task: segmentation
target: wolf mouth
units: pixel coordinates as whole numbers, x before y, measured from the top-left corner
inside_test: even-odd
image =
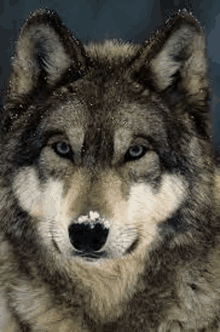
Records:
[[[84,252],[74,252],[74,256],[77,256],[81,258],[92,259],[108,258],[108,256],[105,251],[101,252],[96,252],[86,251]]]

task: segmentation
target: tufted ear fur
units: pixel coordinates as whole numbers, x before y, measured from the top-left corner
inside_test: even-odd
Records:
[[[139,73],[138,75],[142,77],[142,81],[152,82],[157,91],[162,92],[171,87],[191,100],[195,99],[200,100],[207,99],[207,93],[209,89],[208,72],[205,37],[201,28],[196,20],[192,15],[185,12],[181,12],[175,16],[173,20],[167,23],[166,27],[155,34],[150,41],[145,43],[142,47],[139,59],[137,59],[135,66]]]
[[[190,16],[187,16],[176,21],[174,25],[171,28],[170,34],[161,49],[151,62],[151,67],[156,77],[157,84],[160,89],[165,89],[173,83],[175,74],[179,72],[182,79],[182,84],[185,89],[192,94],[198,93],[201,87],[207,84],[203,81],[207,78],[207,70],[206,47],[203,33],[194,19],[192,21]]]
[[[50,88],[56,83],[69,68],[78,73],[83,71],[85,64],[85,52],[81,43],[75,39],[63,24],[58,16],[55,12],[41,10],[34,13],[25,23],[20,32],[15,51],[15,55],[12,64],[12,70],[9,82],[11,96],[16,96],[22,94],[27,94],[33,92],[34,89],[42,89],[45,85]]]

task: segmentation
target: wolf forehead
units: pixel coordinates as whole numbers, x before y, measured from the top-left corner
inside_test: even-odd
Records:
[[[86,77],[79,82],[70,84],[62,87],[53,93],[53,97],[49,101],[49,105],[40,110],[43,113],[39,120],[45,117],[45,122],[49,117],[51,125],[67,126],[80,127],[84,130],[95,129],[99,131],[102,127],[107,131],[108,127],[115,130],[123,128],[134,132],[138,130],[141,135],[141,133],[154,131],[152,125],[161,123],[164,117],[168,118],[170,113],[168,108],[162,106],[161,102],[154,94],[150,94],[145,88],[144,96],[138,95],[135,98],[127,95],[122,91],[126,88],[124,86],[112,87],[110,82],[106,84],[106,88],[101,93],[99,85],[97,85],[97,90],[91,86],[95,83],[89,84]],[[32,111],[36,112],[40,111],[38,105],[35,110],[32,105]]]
[[[84,151],[90,149],[90,153],[95,154],[98,158],[98,154],[105,156],[111,156],[115,153],[125,153],[131,143],[140,144],[144,142],[149,145],[157,141],[166,140],[167,134],[166,129],[163,124],[163,117],[159,108],[149,100],[143,104],[132,101],[123,100],[115,105],[109,99],[107,105],[104,103],[95,109],[88,103],[87,98],[83,99],[79,98],[78,95],[73,96],[69,91],[61,101],[59,92],[58,91],[59,98],[53,95],[53,100],[48,107],[42,109],[38,107],[31,106],[31,109],[34,114],[41,114],[41,116],[30,118],[28,125],[23,127],[23,138],[26,138],[25,143],[30,145],[39,138],[38,135],[42,136],[42,147],[45,141],[53,136],[59,137],[61,141],[65,139],[72,145],[73,149],[79,149],[83,148]],[[24,119],[31,113],[27,113],[23,115]],[[164,111],[164,117],[167,117],[166,111]]]

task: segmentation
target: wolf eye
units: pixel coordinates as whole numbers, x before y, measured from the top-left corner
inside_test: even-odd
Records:
[[[71,156],[72,154],[71,148],[70,147],[67,143],[63,142],[57,142],[59,143],[55,143],[53,147],[56,153],[61,156],[63,157],[67,157],[67,158]]]
[[[130,147],[125,156],[125,161],[129,161],[141,158],[146,152],[146,148],[142,146],[137,145]]]

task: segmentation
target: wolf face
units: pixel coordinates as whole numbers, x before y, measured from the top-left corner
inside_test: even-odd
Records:
[[[2,219],[1,229],[19,259],[26,267],[21,268],[21,274],[39,278],[39,270],[43,280],[52,285],[57,277],[56,294],[64,303],[70,301],[75,308],[79,295],[84,299],[81,304],[82,309],[91,319],[104,323],[117,319],[137,291],[147,289],[142,277],[150,267],[154,266],[157,273],[160,265],[160,255],[172,252],[175,256],[185,247],[185,260],[188,251],[204,254],[200,243],[208,240],[210,236],[214,165],[208,114],[209,89],[204,35],[198,23],[190,14],[180,13],[149,41],[141,45],[136,45],[114,41],[84,45],[73,37],[54,12],[39,11],[30,16],[20,32],[13,61],[2,127],[1,211]],[[21,313],[14,309],[23,321],[46,328],[34,315]],[[63,296],[67,288],[70,293]]]

